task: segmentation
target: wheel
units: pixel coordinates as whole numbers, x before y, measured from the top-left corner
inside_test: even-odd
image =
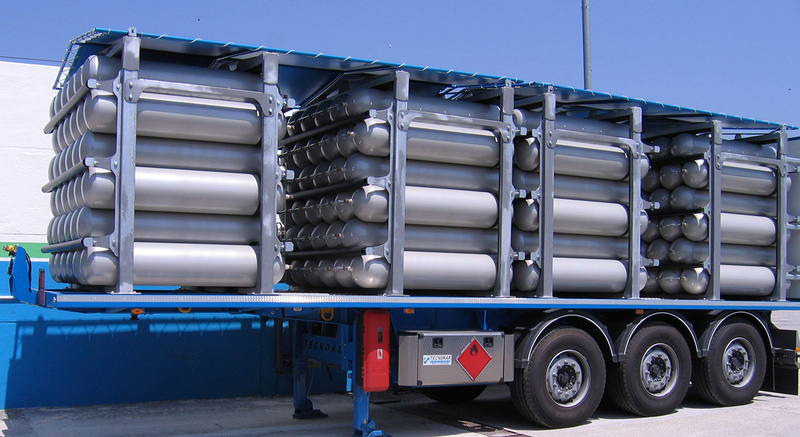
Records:
[[[450,404],[454,404],[470,402],[482,394],[487,385],[465,385],[463,386],[431,387],[419,388],[420,392],[431,399],[441,403]]]
[[[546,427],[555,428],[574,426],[584,423],[595,410],[602,399],[605,383],[605,364],[603,355],[597,343],[585,332],[575,328],[565,327],[553,330],[542,338],[535,346],[526,367],[516,370],[515,379],[511,385],[512,398],[517,409],[524,417]]]
[[[691,352],[685,340],[676,328],[663,323],[656,323],[640,329],[630,341],[626,358],[623,362],[616,364],[609,376],[609,394],[612,401],[620,408],[632,414],[643,416],[651,416],[662,415],[673,411],[681,403],[689,388],[692,371],[692,359]]]
[[[708,356],[699,361],[692,379],[699,395],[710,403],[726,406],[746,404],[752,400],[762,385],[766,371],[767,361],[765,346],[761,336],[754,326],[747,322],[739,319],[721,326],[712,338]]]

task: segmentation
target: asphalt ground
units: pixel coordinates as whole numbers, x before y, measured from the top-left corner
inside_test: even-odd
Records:
[[[412,391],[388,392],[372,396],[371,415],[380,428],[395,437],[414,436],[481,436],[502,437],[525,436],[609,436],[620,437],[645,435],[653,437],[737,435],[742,436],[800,436],[800,397],[762,392],[748,405],[722,408],[708,405],[689,396],[676,411],[665,416],[642,418],[621,413],[611,407],[602,405],[586,423],[574,428],[554,430],[545,429],[524,420],[515,410],[507,388],[500,385],[491,387],[473,402],[459,405],[442,405]],[[296,420],[292,418],[292,398],[283,396],[161,402],[67,408],[41,408],[0,411],[0,435],[4,437],[41,437],[64,436],[103,437],[211,437],[234,436],[238,437],[273,436],[352,436],[352,396],[345,394],[325,394],[312,397],[315,407],[328,414],[328,418],[312,420]],[[774,312],[773,323],[784,329],[800,329],[800,312]]]

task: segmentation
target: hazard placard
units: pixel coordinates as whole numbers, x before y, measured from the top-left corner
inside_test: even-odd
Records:
[[[471,378],[474,381],[492,360],[491,356],[476,338],[473,338],[471,342],[468,344],[457,358],[457,360],[461,366]]]

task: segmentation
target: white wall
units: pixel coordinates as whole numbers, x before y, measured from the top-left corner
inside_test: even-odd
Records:
[[[58,71],[57,67],[22,63],[0,62],[0,169],[2,176],[0,183],[0,242],[27,243],[46,243],[46,229],[52,216],[49,205],[49,195],[42,193],[41,188],[48,181],[47,170],[50,161],[54,155],[50,135],[43,134],[43,128],[49,120],[49,106],[56,92],[52,88]]]

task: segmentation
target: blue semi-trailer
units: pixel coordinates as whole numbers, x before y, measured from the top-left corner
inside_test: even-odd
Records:
[[[46,186],[53,216],[48,232],[49,274],[66,288],[51,291],[25,261],[25,248],[12,245],[11,288],[16,298],[40,306],[78,312],[129,311],[134,318],[165,312],[247,313],[290,322],[296,418],[325,417],[307,398],[308,363],[318,361],[341,367],[354,394],[354,434],[368,436],[384,435],[369,417],[369,395],[395,386],[413,387],[441,402],[469,402],[489,384],[507,384],[520,415],[550,428],[583,424],[605,396],[624,411],[643,416],[667,414],[680,405],[691,384],[702,398],[719,406],[748,403],[760,389],[797,394],[797,333],[774,327],[770,311],[800,309],[800,242],[789,239],[800,214],[800,186],[793,183],[800,161],[800,144],[791,126],[535,82],[259,47],[96,28],[74,40],[63,65],[45,132],[52,134],[54,153]]]

